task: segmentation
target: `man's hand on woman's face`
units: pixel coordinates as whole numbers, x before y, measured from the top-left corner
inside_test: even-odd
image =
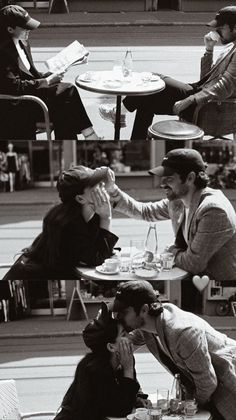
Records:
[[[113,171],[109,168],[108,167],[107,174],[107,180],[105,184],[105,185],[107,192],[112,194],[114,191],[116,187],[115,180],[115,175],[114,171]]]
[[[103,185],[96,185],[91,191],[91,197],[94,204],[94,211],[102,218],[111,218],[111,208],[109,196],[106,190]]]

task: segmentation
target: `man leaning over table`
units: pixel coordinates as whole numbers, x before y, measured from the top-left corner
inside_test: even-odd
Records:
[[[216,281],[224,281],[226,285],[236,286],[236,215],[233,207],[222,191],[207,187],[208,177],[205,171],[206,166],[199,152],[193,149],[182,148],[171,150],[164,158],[161,166],[151,169],[149,173],[160,178],[162,187],[167,197],[159,201],[146,203],[138,201],[119,189],[115,182],[113,173],[109,170],[109,193],[115,210],[130,217],[152,222],[170,219],[175,236],[175,243],[168,248],[175,256],[175,265],[192,274],[206,274]],[[191,281],[183,281],[182,286],[182,299],[183,309],[192,310],[193,301],[197,292]]]
[[[64,73],[40,73],[36,68],[34,64],[28,39],[30,31],[39,27],[40,22],[30,17],[27,11],[20,6],[16,5],[9,5],[0,9],[0,93],[8,95],[33,95],[38,97],[46,103],[49,109],[49,113],[54,126],[56,139],[77,139],[77,134],[81,133],[86,140],[100,140],[95,132],[80,97],[79,93],[73,84],[62,82]],[[42,111],[31,102],[24,102],[17,111],[16,117],[17,121],[16,128],[20,127],[24,137],[31,139],[34,138],[35,130],[34,126],[36,121],[42,120]],[[9,109],[5,101],[1,106],[1,117],[9,120],[13,106]],[[12,128],[10,125],[5,129],[6,133],[3,132],[4,123],[1,127],[1,138],[9,139],[9,126],[14,131],[14,121]],[[19,137],[19,131],[13,133]],[[15,138],[12,133],[11,138]]]
[[[139,347],[145,344],[157,360],[172,374],[179,373],[184,394],[182,398],[195,398],[199,406],[210,411],[214,420],[235,420],[236,416],[236,341],[217,331],[204,320],[196,315],[185,311],[170,303],[161,304],[155,291],[149,282],[142,280],[134,280],[122,283],[119,287],[115,299],[110,308],[124,327],[126,331],[130,331],[130,338],[135,346]],[[130,345],[130,340],[124,339],[120,345],[122,349]]]
[[[124,99],[122,106],[122,125],[125,126],[125,113],[128,109],[129,112],[137,111],[132,132],[131,139],[136,140],[146,139],[148,127],[151,125],[154,115],[178,115],[191,122],[196,105],[203,105],[210,101],[221,101],[227,98],[236,96],[236,6],[230,6],[220,9],[216,15],[215,19],[208,24],[214,33],[210,32],[205,35],[204,40],[206,49],[201,61],[201,70],[200,81],[193,83],[184,83],[167,76],[159,74],[165,82],[166,86],[164,90],[155,94],[143,96],[129,96]],[[107,104],[100,106],[100,115],[105,119],[115,122],[115,109]],[[217,34],[219,35],[220,41],[225,47],[224,51],[213,65],[213,50],[217,42]]]

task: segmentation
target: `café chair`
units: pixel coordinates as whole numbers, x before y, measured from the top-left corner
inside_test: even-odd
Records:
[[[47,411],[43,411],[28,413],[23,413],[20,411],[20,407],[17,389],[15,380],[11,379],[12,380],[0,380],[0,420],[22,420],[28,418],[45,417],[52,418],[52,416],[55,416],[55,412]]]
[[[233,134],[234,141],[236,141],[236,98],[230,98],[223,101],[212,101],[202,106],[198,105],[194,112],[193,119],[193,123],[197,125],[202,128],[206,135],[212,136],[210,140],[218,139],[227,140],[231,140],[226,135]]]
[[[52,136],[51,133],[53,129],[53,127],[50,121],[48,108],[44,101],[41,99],[35,96],[31,95],[23,95],[19,96],[0,94],[0,101],[10,101],[12,102],[12,106],[20,106],[20,104],[24,101],[30,101],[37,104],[39,106],[40,106],[43,112],[44,118],[43,122],[37,122],[36,125],[36,134],[44,133],[45,131],[46,135],[46,140],[52,140]]]
[[[204,131],[196,125],[190,123],[177,120],[162,120],[164,121],[157,122],[151,125],[148,129],[148,139],[157,140],[164,142],[169,140],[170,141],[186,141],[187,145],[191,147],[192,141],[198,140],[202,140],[204,135]]]

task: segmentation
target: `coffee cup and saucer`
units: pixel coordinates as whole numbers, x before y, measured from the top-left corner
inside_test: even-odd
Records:
[[[96,267],[96,271],[100,273],[100,274],[104,274],[109,275],[116,274],[119,272],[120,264],[119,259],[115,258],[107,258],[102,265]]]

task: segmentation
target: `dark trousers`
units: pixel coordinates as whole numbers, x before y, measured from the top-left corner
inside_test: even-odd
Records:
[[[42,91],[39,95],[46,103],[49,109],[49,113],[54,125],[55,133],[56,140],[77,139],[77,134],[81,133],[82,130],[92,126],[92,124],[88,116],[77,89],[73,84],[61,82],[57,87],[50,90],[46,89]]]
[[[131,140],[142,140],[147,138],[148,127],[152,124],[153,117],[155,114],[168,115],[173,115],[173,106],[176,102],[185,98],[196,92],[196,88],[192,85],[181,82],[164,75],[159,76],[164,80],[166,85],[164,90],[152,95],[140,96],[129,96],[124,99],[123,103],[130,112],[136,111],[136,115],[132,132]],[[184,118],[191,121],[191,117],[193,112],[193,107],[189,107],[184,114]]]

